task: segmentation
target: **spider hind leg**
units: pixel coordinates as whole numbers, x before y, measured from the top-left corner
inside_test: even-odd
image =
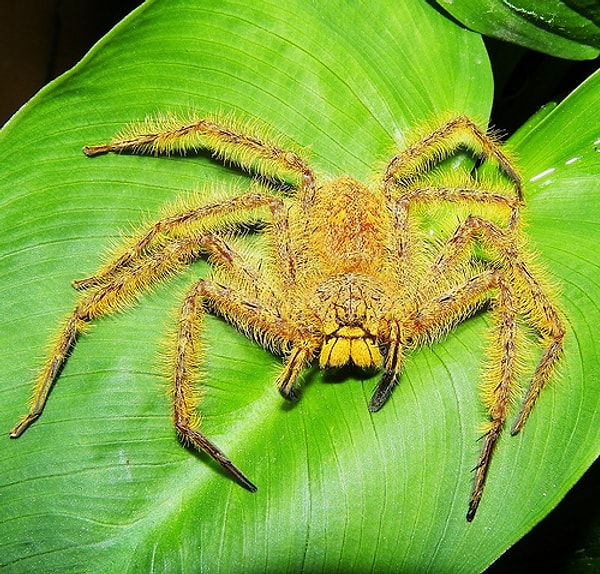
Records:
[[[489,159],[493,159],[503,174],[513,183],[518,200],[522,202],[523,196],[521,178],[509,159],[494,138],[480,128],[469,118],[461,115],[451,119],[426,135],[394,157],[388,164],[384,177],[384,186],[388,189],[394,186],[400,185],[419,177],[433,165],[438,163],[455,152],[460,148],[466,148],[472,152],[478,167]]]

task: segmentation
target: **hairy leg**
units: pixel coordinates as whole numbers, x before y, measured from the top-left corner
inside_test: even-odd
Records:
[[[405,186],[407,182],[420,178],[433,165],[438,163],[456,151],[459,147],[465,147],[473,152],[478,159],[480,163],[490,158],[496,162],[499,168],[514,185],[518,201],[523,200],[521,178],[497,142],[471,120],[465,116],[458,116],[439,127],[394,157],[388,164],[384,174],[383,184],[388,197],[392,196],[395,188]]]
[[[55,342],[37,379],[30,410],[12,430],[10,434],[11,438],[17,438],[41,415],[51,389],[76,343],[78,337],[89,322],[99,317],[112,313],[137,296],[150,284],[195,258],[200,248],[195,238],[182,238],[172,242],[162,250],[141,261],[134,267],[113,277],[112,281],[93,289],[82,297],[66,321]]]
[[[492,334],[493,338],[490,348],[490,363],[485,373],[483,391],[484,402],[489,414],[490,419],[486,426],[480,458],[475,468],[475,478],[468,510],[466,517],[468,521],[473,521],[481,499],[492,456],[504,426],[508,414],[510,399],[517,387],[519,356],[518,325],[515,298],[507,281],[497,272],[496,281],[498,293],[493,302],[494,325]]]
[[[412,203],[441,202],[470,203],[491,204],[505,207],[512,210],[516,209],[523,203],[513,196],[499,192],[491,192],[485,189],[476,187],[447,187],[417,186],[408,188],[400,194],[401,198]]]
[[[175,426],[182,441],[190,444],[209,455],[229,472],[245,488],[253,492],[257,489],[238,468],[203,434],[198,429],[200,422],[197,410],[196,370],[201,361],[200,340],[204,314],[209,310],[227,318],[238,329],[266,347],[277,350],[287,345],[290,340],[298,336],[298,328],[290,324],[275,310],[266,305],[258,299],[210,280],[200,280],[189,291],[180,310],[172,372],[173,417]],[[293,387],[299,371],[306,365],[311,353],[305,344],[304,351],[292,351],[278,383],[280,389],[287,398],[293,398]],[[281,381],[287,376],[289,383],[287,396],[283,391]]]
[[[237,283],[243,287],[238,291],[214,282],[203,282],[206,298],[215,304],[215,310],[224,316],[241,331],[246,333],[266,347],[273,347],[273,342],[277,341],[276,348],[287,347],[291,341],[293,344],[276,384],[283,397],[289,400],[297,399],[296,387],[300,373],[311,361],[321,342],[300,325],[293,325],[280,314],[282,299],[293,297],[295,282],[296,259],[290,244],[287,218],[282,214],[274,220],[275,247],[278,253],[279,273],[284,291],[274,291],[260,274],[252,268],[222,240],[215,236],[208,235],[204,243],[208,250],[226,269],[229,276],[237,278]]]
[[[215,228],[226,226],[234,217],[266,207],[270,209],[276,221],[281,220],[281,215],[285,210],[282,200],[268,193],[257,191],[234,197],[217,202],[199,206],[162,218],[151,226],[139,236],[133,239],[130,244],[124,247],[122,252],[117,255],[94,275],[88,278],[74,281],[73,286],[79,290],[92,288],[107,283],[124,268],[133,265],[142,258],[146,256],[149,251],[173,237],[182,237],[188,235],[199,235]]]
[[[507,231],[482,218],[472,216],[467,218],[444,247],[421,287],[425,290],[431,290],[438,279],[448,273],[460,257],[469,252],[475,240],[480,240],[484,247],[499,255],[507,278],[516,294],[516,303],[520,313],[541,335],[540,343],[544,349],[531,380],[519,414],[511,432],[515,435],[522,429],[542,389],[550,378],[561,355],[564,344],[565,330],[559,311],[536,278],[526,253],[518,245],[518,240],[511,231]]]
[[[209,118],[194,119],[186,122],[172,117],[166,117],[161,119],[147,121],[129,127],[107,144],[84,147],[83,152],[90,157],[110,152],[146,153],[157,154],[184,153],[199,149],[206,149],[225,161],[233,162],[248,170],[256,169],[259,173],[279,179],[284,179],[286,175],[299,177],[302,196],[311,197],[315,190],[315,177],[306,160],[298,152],[282,147],[251,125],[241,125],[231,119],[216,120]]]
[[[490,362],[485,374],[483,390],[484,401],[490,417],[486,426],[481,453],[475,469],[475,479],[467,516],[468,522],[473,520],[481,499],[492,456],[505,423],[508,413],[510,399],[517,386],[517,381],[519,357],[518,306],[513,290],[503,272],[496,270],[487,270],[480,274],[469,279],[462,285],[446,292],[433,299],[429,304],[422,308],[415,321],[414,336],[422,342],[426,342],[435,338],[448,329],[489,295],[492,290],[497,290],[497,294],[492,300],[492,311],[494,319],[493,338],[490,347]]]
[[[513,233],[503,229],[483,218],[468,217],[444,246],[429,272],[424,277],[421,288],[424,292],[437,293],[443,277],[451,275],[461,257],[470,252],[476,240],[500,257],[502,271],[496,271],[495,285],[490,283],[489,288],[498,288],[498,295],[495,299],[496,320],[494,349],[500,350],[493,358],[492,366],[486,375],[485,395],[491,421],[485,436],[483,449],[476,471],[476,481],[467,519],[472,520],[480,500],[490,460],[505,419],[507,406],[515,370],[517,335],[516,319],[518,314],[540,333],[543,351],[530,382],[519,413],[511,431],[513,435],[522,429],[543,387],[547,384],[562,353],[565,333],[560,314],[532,272],[531,265]],[[457,317],[474,309],[484,300],[486,293],[484,289],[476,297],[460,300],[446,294],[439,295],[434,301],[441,302]],[[440,322],[432,321],[432,329],[438,330]]]

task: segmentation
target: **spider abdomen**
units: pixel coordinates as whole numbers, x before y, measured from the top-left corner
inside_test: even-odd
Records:
[[[379,197],[366,187],[352,178],[346,177],[332,180],[319,189],[311,209],[311,220],[315,226],[310,230],[309,247],[320,261],[322,266],[329,272],[333,270],[340,271],[369,273],[377,269],[384,255],[385,238],[391,232]]]

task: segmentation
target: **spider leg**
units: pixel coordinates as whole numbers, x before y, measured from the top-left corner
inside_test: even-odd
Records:
[[[542,389],[548,381],[560,357],[564,344],[565,330],[559,313],[533,273],[524,253],[517,247],[517,240],[511,231],[506,231],[489,221],[479,217],[471,216],[457,229],[454,235],[447,243],[426,278],[426,283],[430,288],[456,264],[456,260],[467,251],[474,240],[479,237],[483,244],[500,255],[502,264],[517,296],[519,311],[526,319],[541,335],[540,342],[544,349],[533,375],[520,411],[511,432],[516,435],[523,427]]]
[[[384,188],[390,197],[394,187],[401,186],[412,180],[417,179],[432,165],[440,162],[461,147],[465,147],[473,151],[481,163],[489,158],[495,160],[500,169],[515,186],[517,197],[520,202],[523,198],[521,178],[499,145],[486,132],[482,130],[466,116],[459,116],[447,122],[392,158],[385,171],[383,180]]]
[[[453,325],[464,318],[465,313],[474,308],[489,295],[490,290],[497,289],[498,293],[493,300],[494,328],[491,361],[486,373],[486,384],[484,390],[485,403],[490,416],[490,421],[486,426],[483,445],[478,463],[475,468],[476,474],[467,516],[467,521],[472,521],[480,502],[493,453],[507,417],[511,394],[515,388],[518,368],[518,303],[507,278],[503,272],[490,269],[470,278],[461,285],[439,295],[421,308],[415,318],[413,327],[414,337],[422,342],[427,342],[438,337]]]
[[[544,349],[530,383],[519,414],[512,430],[512,434],[518,433],[523,427],[540,392],[549,379],[560,356],[564,345],[565,330],[559,313],[533,273],[524,253],[516,246],[516,240],[512,234],[484,219],[472,216],[466,220],[446,245],[446,250],[442,252],[432,270],[432,275],[443,273],[477,236],[484,244],[501,255],[502,263],[518,297],[520,312],[526,319],[541,335],[540,342]]]
[[[503,428],[508,412],[511,395],[515,388],[518,368],[518,340],[517,305],[513,294],[506,280],[497,272],[495,277],[498,290],[498,294],[494,301],[494,306],[493,310],[495,322],[493,335],[494,343],[491,348],[501,350],[492,354],[492,361],[486,374],[487,383],[484,395],[490,418],[483,440],[483,444],[479,460],[475,468],[475,479],[468,511],[466,517],[468,521],[473,521],[481,499],[492,456]]]
[[[518,209],[521,202],[513,196],[472,188],[444,188],[428,187],[409,187],[395,197],[388,199],[388,205],[391,212],[394,232],[388,250],[397,255],[393,260],[392,264],[395,268],[392,275],[398,278],[399,286],[414,284],[415,260],[418,256],[412,249],[410,226],[410,204],[417,202],[433,202],[442,201],[457,202],[468,201],[486,204],[492,203],[511,209],[511,221],[518,222]],[[403,350],[407,337],[400,339],[398,323],[392,323],[391,332],[384,338],[390,342],[383,374],[369,403],[369,410],[375,412],[383,406],[390,396],[398,381],[398,376],[404,356]],[[453,276],[447,272],[456,266],[457,258],[466,253],[467,247],[473,239],[473,235],[466,237],[458,233],[457,237],[451,239],[433,269],[424,274],[425,284],[420,286],[418,293],[431,293],[440,290],[440,285],[452,283]],[[445,281],[440,281],[443,276]]]
[[[392,256],[389,263],[391,267],[389,275],[397,278],[398,287],[414,284],[415,267],[415,252],[410,219],[409,201],[405,199],[390,198],[387,202],[387,205],[391,218],[393,233],[389,234],[387,250]]]
[[[198,450],[206,453],[232,475],[239,484],[251,492],[256,492],[256,487],[219,448],[202,433],[198,430],[199,420],[195,410],[197,399],[193,384],[193,374],[198,357],[199,334],[203,312],[201,298],[207,295],[204,290],[204,280],[197,283],[187,295],[180,310],[177,334],[177,343],[173,373],[172,390],[173,418],[175,427],[182,442],[192,445]]]
[[[559,314],[550,301],[548,297],[523,263],[519,263],[518,270],[529,291],[525,305],[530,318],[530,322],[535,326],[542,335],[541,343],[546,346],[544,352],[540,358],[530,382],[520,410],[511,430],[512,435],[519,433],[525,424],[541,391],[550,378],[562,353],[564,345],[564,340],[566,333]]]
[[[75,311],[67,322],[63,330],[59,340],[55,345],[52,351],[51,357],[47,362],[37,382],[29,412],[21,418],[17,424],[12,428],[9,434],[10,438],[19,438],[33,422],[38,419],[42,412],[53,384],[58,376],[71,350],[75,344],[77,337],[83,328],[85,321]]]
[[[30,411],[11,431],[10,437],[17,438],[40,416],[52,387],[85,325],[97,317],[113,312],[143,291],[149,284],[173,272],[198,256],[202,250],[207,250],[228,266],[230,273],[238,273],[248,285],[265,285],[259,275],[216,236],[209,233],[193,234],[189,228],[191,223],[204,216],[230,212],[236,209],[245,210],[267,205],[273,214],[273,229],[280,239],[277,246],[282,263],[280,273],[283,284],[289,287],[293,282],[296,263],[290,245],[287,211],[282,201],[272,195],[255,193],[231,199],[229,205],[215,204],[163,220],[149,230],[137,243],[137,250],[128,250],[122,258],[95,277],[89,280],[85,286],[90,291],[80,301],[71,314],[59,336],[37,380]],[[173,237],[156,245],[152,244],[154,237],[165,229],[189,232],[189,236]]]
[[[494,271],[499,292],[495,304],[495,311],[498,316],[496,349],[503,349],[488,374],[488,386],[492,389],[487,394],[487,404],[491,419],[490,427],[485,436],[480,460],[476,468],[476,479],[467,519],[472,521],[479,503],[491,457],[504,423],[515,369],[516,317],[520,315],[541,334],[541,343],[544,349],[530,382],[525,398],[511,432],[513,436],[522,429],[542,389],[548,381],[561,354],[564,342],[565,331],[558,312],[534,276],[524,255],[518,248],[514,234],[482,218],[470,216],[458,229],[445,245],[424,281],[422,288],[426,291],[435,290],[441,279],[457,264],[457,260],[469,250],[473,242],[477,239],[500,255],[501,270]],[[475,308],[485,294],[483,290],[478,298],[467,299],[455,309],[457,318]],[[436,301],[441,301],[446,295],[440,295]]]
[[[427,186],[419,186],[413,188],[409,187],[406,191],[401,194],[402,199],[411,203],[423,202],[422,203],[442,201],[456,203],[476,203],[484,205],[494,205],[508,211],[508,229],[516,229],[519,221],[519,208],[524,204],[522,200],[513,196],[502,193],[488,191],[474,187],[449,187]]]
[[[208,307],[226,318],[241,331],[255,337],[264,347],[279,348],[298,330],[286,321],[278,313],[262,303],[259,299],[250,297],[242,291],[235,290],[214,281],[202,279],[196,283],[188,293],[181,308],[178,323],[176,351],[172,375],[174,424],[181,439],[209,455],[229,472],[245,488],[253,492],[257,489],[234,464],[204,435],[198,431],[199,419],[196,413],[197,394],[194,388],[194,376],[201,352],[199,345],[203,316]],[[309,355],[306,350],[291,354],[284,372],[298,371],[304,366]]]
[[[285,221],[282,214],[285,214],[285,207],[282,200],[271,194],[260,192],[251,192],[246,194],[194,208],[162,218],[139,236],[117,256],[93,276],[73,282],[73,286],[79,290],[89,289],[107,283],[124,268],[134,264],[158,243],[165,242],[165,238],[201,233],[228,223],[228,218],[234,218],[245,212],[249,212],[265,207],[269,207],[273,215],[275,225],[281,227],[285,226]]]
[[[276,384],[282,396],[289,400],[297,400],[296,388],[299,374],[311,361],[320,344],[303,329],[301,325],[293,326],[279,314],[270,310],[279,306],[282,297],[269,288],[259,273],[248,266],[239,255],[234,252],[219,238],[212,235],[206,238],[204,244],[212,255],[227,266],[227,275],[238,276],[243,287],[243,298],[227,287],[214,283],[205,283],[204,289],[211,291],[205,296],[216,303],[217,311],[225,316],[243,332],[248,332],[250,326],[255,333],[265,333],[280,343],[276,347],[283,347],[290,341],[297,341],[290,351],[282,372],[278,378]],[[284,267],[280,270],[283,285],[287,294],[293,278],[293,267],[288,259],[282,257]],[[277,248],[281,252],[287,253],[289,246],[285,241],[281,241]],[[267,341],[259,341],[265,346],[270,346]]]
[[[413,188],[408,188],[407,191],[401,194],[402,199],[412,202],[424,202],[445,201],[458,203],[473,202],[485,204],[495,204],[506,207],[512,210],[517,209],[523,203],[516,198],[500,193],[491,192],[473,187],[446,187],[421,186]]]
[[[398,278],[398,285],[410,285],[414,283],[415,273],[415,258],[419,256],[414,251],[411,238],[410,206],[415,203],[451,202],[456,203],[472,202],[486,205],[493,204],[508,210],[509,214],[509,229],[515,229],[518,222],[518,212],[522,202],[513,196],[471,187],[454,187],[410,186],[396,197],[388,198],[387,204],[391,215],[394,232],[391,236],[388,251],[396,255],[390,263],[394,268],[392,275]]]
[[[99,317],[112,313],[137,296],[151,283],[173,271],[196,257],[200,249],[197,238],[179,238],[140,262],[134,267],[115,276],[110,282],[95,288],[81,298],[68,318],[55,343],[37,379],[30,410],[10,432],[11,438],[17,438],[41,415],[51,389],[75,345],[79,336],[89,322]]]
[[[122,137],[117,136],[107,144],[83,147],[84,153],[90,157],[110,152],[169,154],[173,152],[185,153],[199,149],[206,149],[221,159],[235,163],[245,169],[250,170],[256,169],[260,173],[283,180],[286,174],[300,177],[302,190],[308,197],[315,191],[315,177],[306,160],[297,152],[282,148],[273,141],[269,141],[249,125],[243,129],[230,119],[216,120],[209,118],[196,119],[185,123],[171,117],[156,121],[148,120],[138,125],[131,125]]]

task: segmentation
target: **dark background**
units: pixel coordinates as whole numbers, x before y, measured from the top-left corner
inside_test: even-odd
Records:
[[[140,0],[20,0],[1,2],[0,7],[0,126],[44,85],[77,63],[92,45],[128,13],[141,4]],[[541,523],[502,557],[488,570],[488,574],[502,574],[510,572],[544,572],[576,574],[600,572],[600,465],[596,463],[556,509]],[[598,60],[591,62],[573,62],[557,59],[492,40],[487,41],[496,80],[496,97],[492,116],[493,124],[507,133],[511,133],[544,103],[561,99],[598,68]]]
[[[0,126],[44,85],[77,63],[90,47],[128,13],[141,4],[142,0],[2,0],[0,4]]]

